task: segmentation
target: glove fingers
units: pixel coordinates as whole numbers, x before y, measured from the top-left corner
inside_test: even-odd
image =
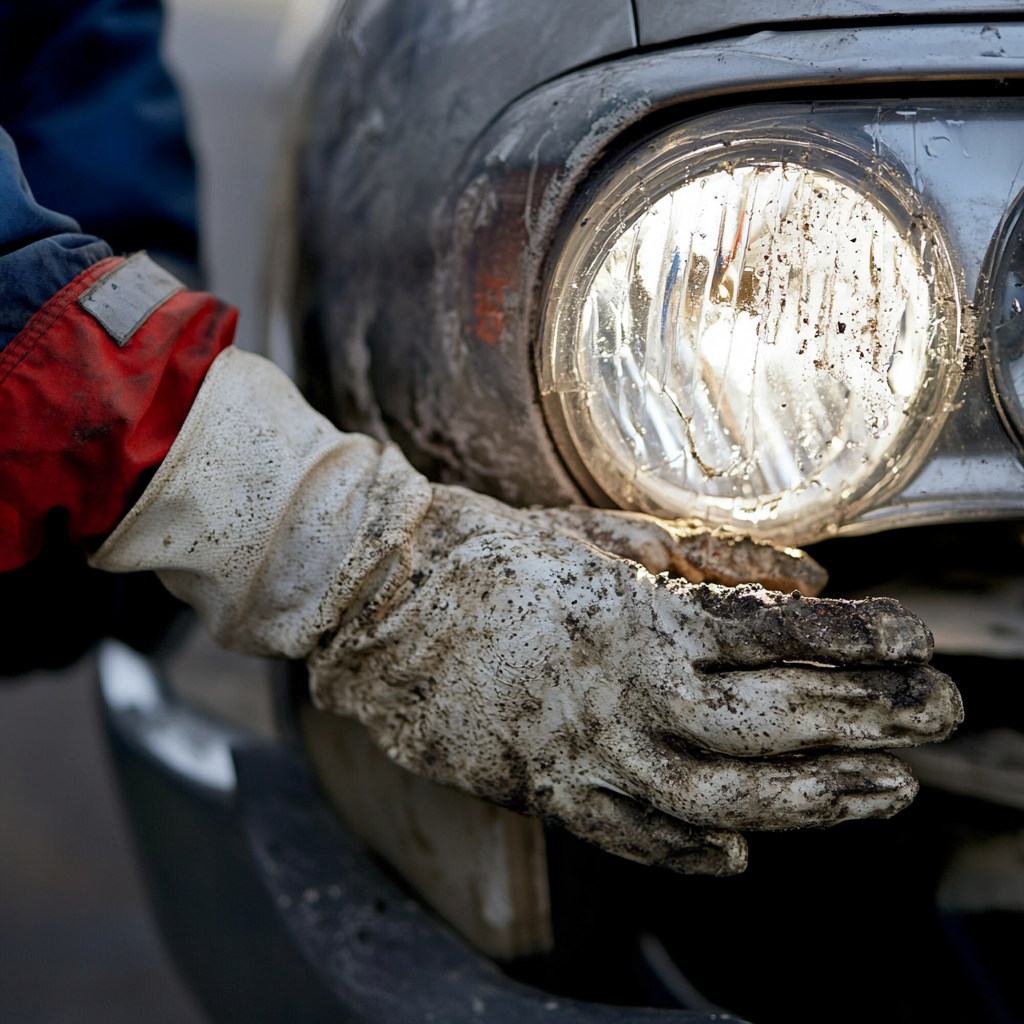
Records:
[[[663,588],[669,598],[676,595],[698,604],[708,623],[721,663],[716,667],[758,667],[785,660],[810,661],[836,666],[894,663],[924,663],[932,656],[933,638],[923,622],[893,599],[873,598],[857,601],[795,597],[746,586],[729,589],[705,586],[678,591],[678,585],[670,582]]]
[[[919,788],[907,764],[887,753],[798,755],[769,760],[745,761],[724,758],[705,761],[652,748],[642,762],[633,762],[628,791],[668,814],[705,829],[772,830],[826,826],[850,819],[889,817],[908,806]]]
[[[964,718],[959,692],[949,677],[928,665],[856,670],[830,670],[796,665],[717,673],[708,679],[708,696],[695,702],[690,693],[670,695],[667,704],[680,731],[710,750],[734,756],[758,756],[791,752],[814,747],[840,747],[869,750],[909,746],[946,739]]]
[[[789,591],[798,590],[807,597],[817,595],[827,582],[827,572],[813,559],[800,550],[783,548],[727,533],[714,533],[701,525],[680,520],[668,521],[643,514],[574,507],[563,509],[548,509],[535,514],[558,529],[610,553],[642,564],[654,575],[669,571],[692,583],[711,582],[732,586],[742,583],[756,582],[771,590]]]
[[[728,831],[709,831],[692,826],[650,807],[646,807],[625,796],[605,789],[592,788],[582,791],[575,790],[565,802],[564,813],[557,820],[573,834],[598,846],[609,853],[644,864],[663,867],[683,874],[730,875],[741,873],[747,864],[747,844],[741,835]]]
[[[795,590],[806,596],[816,596],[826,585],[829,575],[812,557],[797,549],[780,548],[771,544],[724,533],[687,531],[674,527],[669,530],[674,540],[670,552],[673,570],[692,583],[706,582],[734,586],[745,583],[758,583],[769,590],[789,593]]]

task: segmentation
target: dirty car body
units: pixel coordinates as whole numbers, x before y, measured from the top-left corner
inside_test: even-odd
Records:
[[[129,797],[176,809],[260,896],[211,897],[198,930],[189,909],[170,897],[176,860],[152,814],[136,818],[169,937],[217,1019],[257,1013],[302,995],[305,1019],[416,1020],[682,1020],[726,1013],[756,1021],[1013,1020],[1024,1017],[1024,991],[1012,968],[1023,937],[1024,705],[1016,691],[1024,649],[1017,580],[1024,577],[1023,389],[1017,393],[1024,250],[1018,231],[1024,175],[1024,3],[949,3],[780,0],[754,7],[663,0],[445,3],[351,0],[334,12],[309,58],[282,220],[272,255],[269,351],[338,426],[396,440],[419,470],[520,505],[592,504],[702,520],[811,549],[832,574],[831,593],[902,596],[936,631],[938,664],[961,682],[968,715],[962,739],[911,762],[925,786],[914,807],[892,821],[752,837],[751,869],[738,879],[678,877],[614,859],[559,832],[447,801],[383,769],[356,731],[341,735],[304,701],[301,670],[282,683],[292,746],[259,752],[238,735],[221,738],[235,769],[218,786],[165,763],[141,726],[142,705],[107,700]],[[767,169],[778,192],[812,183],[809,216],[750,227],[756,190],[735,194],[745,249],[686,227],[690,246],[680,302],[703,288],[692,317],[709,332],[727,307],[733,329],[764,343],[752,363],[717,367],[707,355],[698,386],[674,389],[672,357],[655,373],[649,308],[669,309],[675,270],[616,306],[632,355],[587,361],[572,350],[587,335],[576,286],[600,309],[600,268],[614,264],[615,246],[676,186]],[[860,221],[881,216],[899,255],[896,349],[871,348],[882,312],[864,313],[888,272],[872,249],[841,317],[821,306],[764,324],[807,290],[797,281],[850,201]],[[243,904],[260,908],[261,948],[224,983],[209,963],[239,963],[246,929],[233,927]],[[747,419],[724,416],[729,390],[750,397]],[[837,249],[855,268],[865,243],[848,231]],[[291,965],[274,977],[251,966],[276,956]],[[655,415],[664,395],[688,434]],[[833,187],[838,198],[818,222],[815,202]],[[795,412],[816,408],[819,438]],[[389,803],[409,812],[383,819],[374,808]],[[322,789],[300,780],[304,757]],[[758,399],[757,372],[775,373]],[[619,384],[638,369],[633,392]]]

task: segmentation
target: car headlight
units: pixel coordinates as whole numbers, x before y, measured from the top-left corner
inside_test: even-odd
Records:
[[[934,440],[959,381],[959,304],[954,276],[943,240],[912,188],[879,153],[834,139],[783,108],[769,128],[750,132],[729,112],[697,119],[654,136],[603,174],[582,199],[553,263],[546,299],[540,356],[542,389],[568,462],[594,493],[594,485],[621,507],[736,526],[755,535],[805,542],[825,536],[901,487]]]
[[[981,307],[986,338],[986,361],[994,402],[1006,429],[1020,447],[1024,447],[1024,191],[1017,196],[1006,213],[987,256],[981,277]]]

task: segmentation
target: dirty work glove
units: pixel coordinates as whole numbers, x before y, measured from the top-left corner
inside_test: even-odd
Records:
[[[827,574],[821,566],[803,552],[795,549],[781,549],[767,542],[757,542],[722,528],[712,531],[695,521],[666,521],[644,514],[579,507],[538,510],[533,515],[539,527],[556,529],[605,551],[639,563],[655,576],[665,572],[693,583],[708,582],[732,586],[756,581],[767,589],[788,592],[798,589],[803,596],[816,596],[827,583]]]
[[[748,554],[769,578],[811,590],[821,583],[820,569],[789,552],[660,527],[655,520],[582,510],[522,511],[460,488],[428,484],[392,446],[338,431],[309,407],[282,373],[261,358],[229,348],[215,360],[181,433],[144,494],[91,561],[113,571],[155,568],[171,591],[196,607],[215,639],[235,651],[306,658],[316,704],[359,719],[390,758],[411,770],[556,824],[625,857],[686,872],[726,874],[743,870],[747,850],[738,830],[830,825],[843,819],[888,816],[909,804],[917,788],[907,766],[881,749],[944,739],[961,719],[960,697],[948,677],[927,666],[933,642],[922,622],[889,599],[847,602],[773,593],[754,585],[691,584],[606,553],[590,542],[608,533],[610,543],[708,578],[727,578]],[[731,565],[716,577],[707,557],[717,548]]]

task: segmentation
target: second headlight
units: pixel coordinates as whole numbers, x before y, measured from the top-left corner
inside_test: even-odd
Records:
[[[808,124],[807,108],[757,109],[758,130],[744,126],[744,110],[703,118],[663,133],[641,146],[594,184],[575,216],[552,267],[543,328],[541,379],[554,432],[578,474],[622,507],[728,525],[762,536],[804,542],[825,536],[902,484],[934,438],[958,381],[958,299],[946,248],[913,193],[878,153],[829,138]]]

